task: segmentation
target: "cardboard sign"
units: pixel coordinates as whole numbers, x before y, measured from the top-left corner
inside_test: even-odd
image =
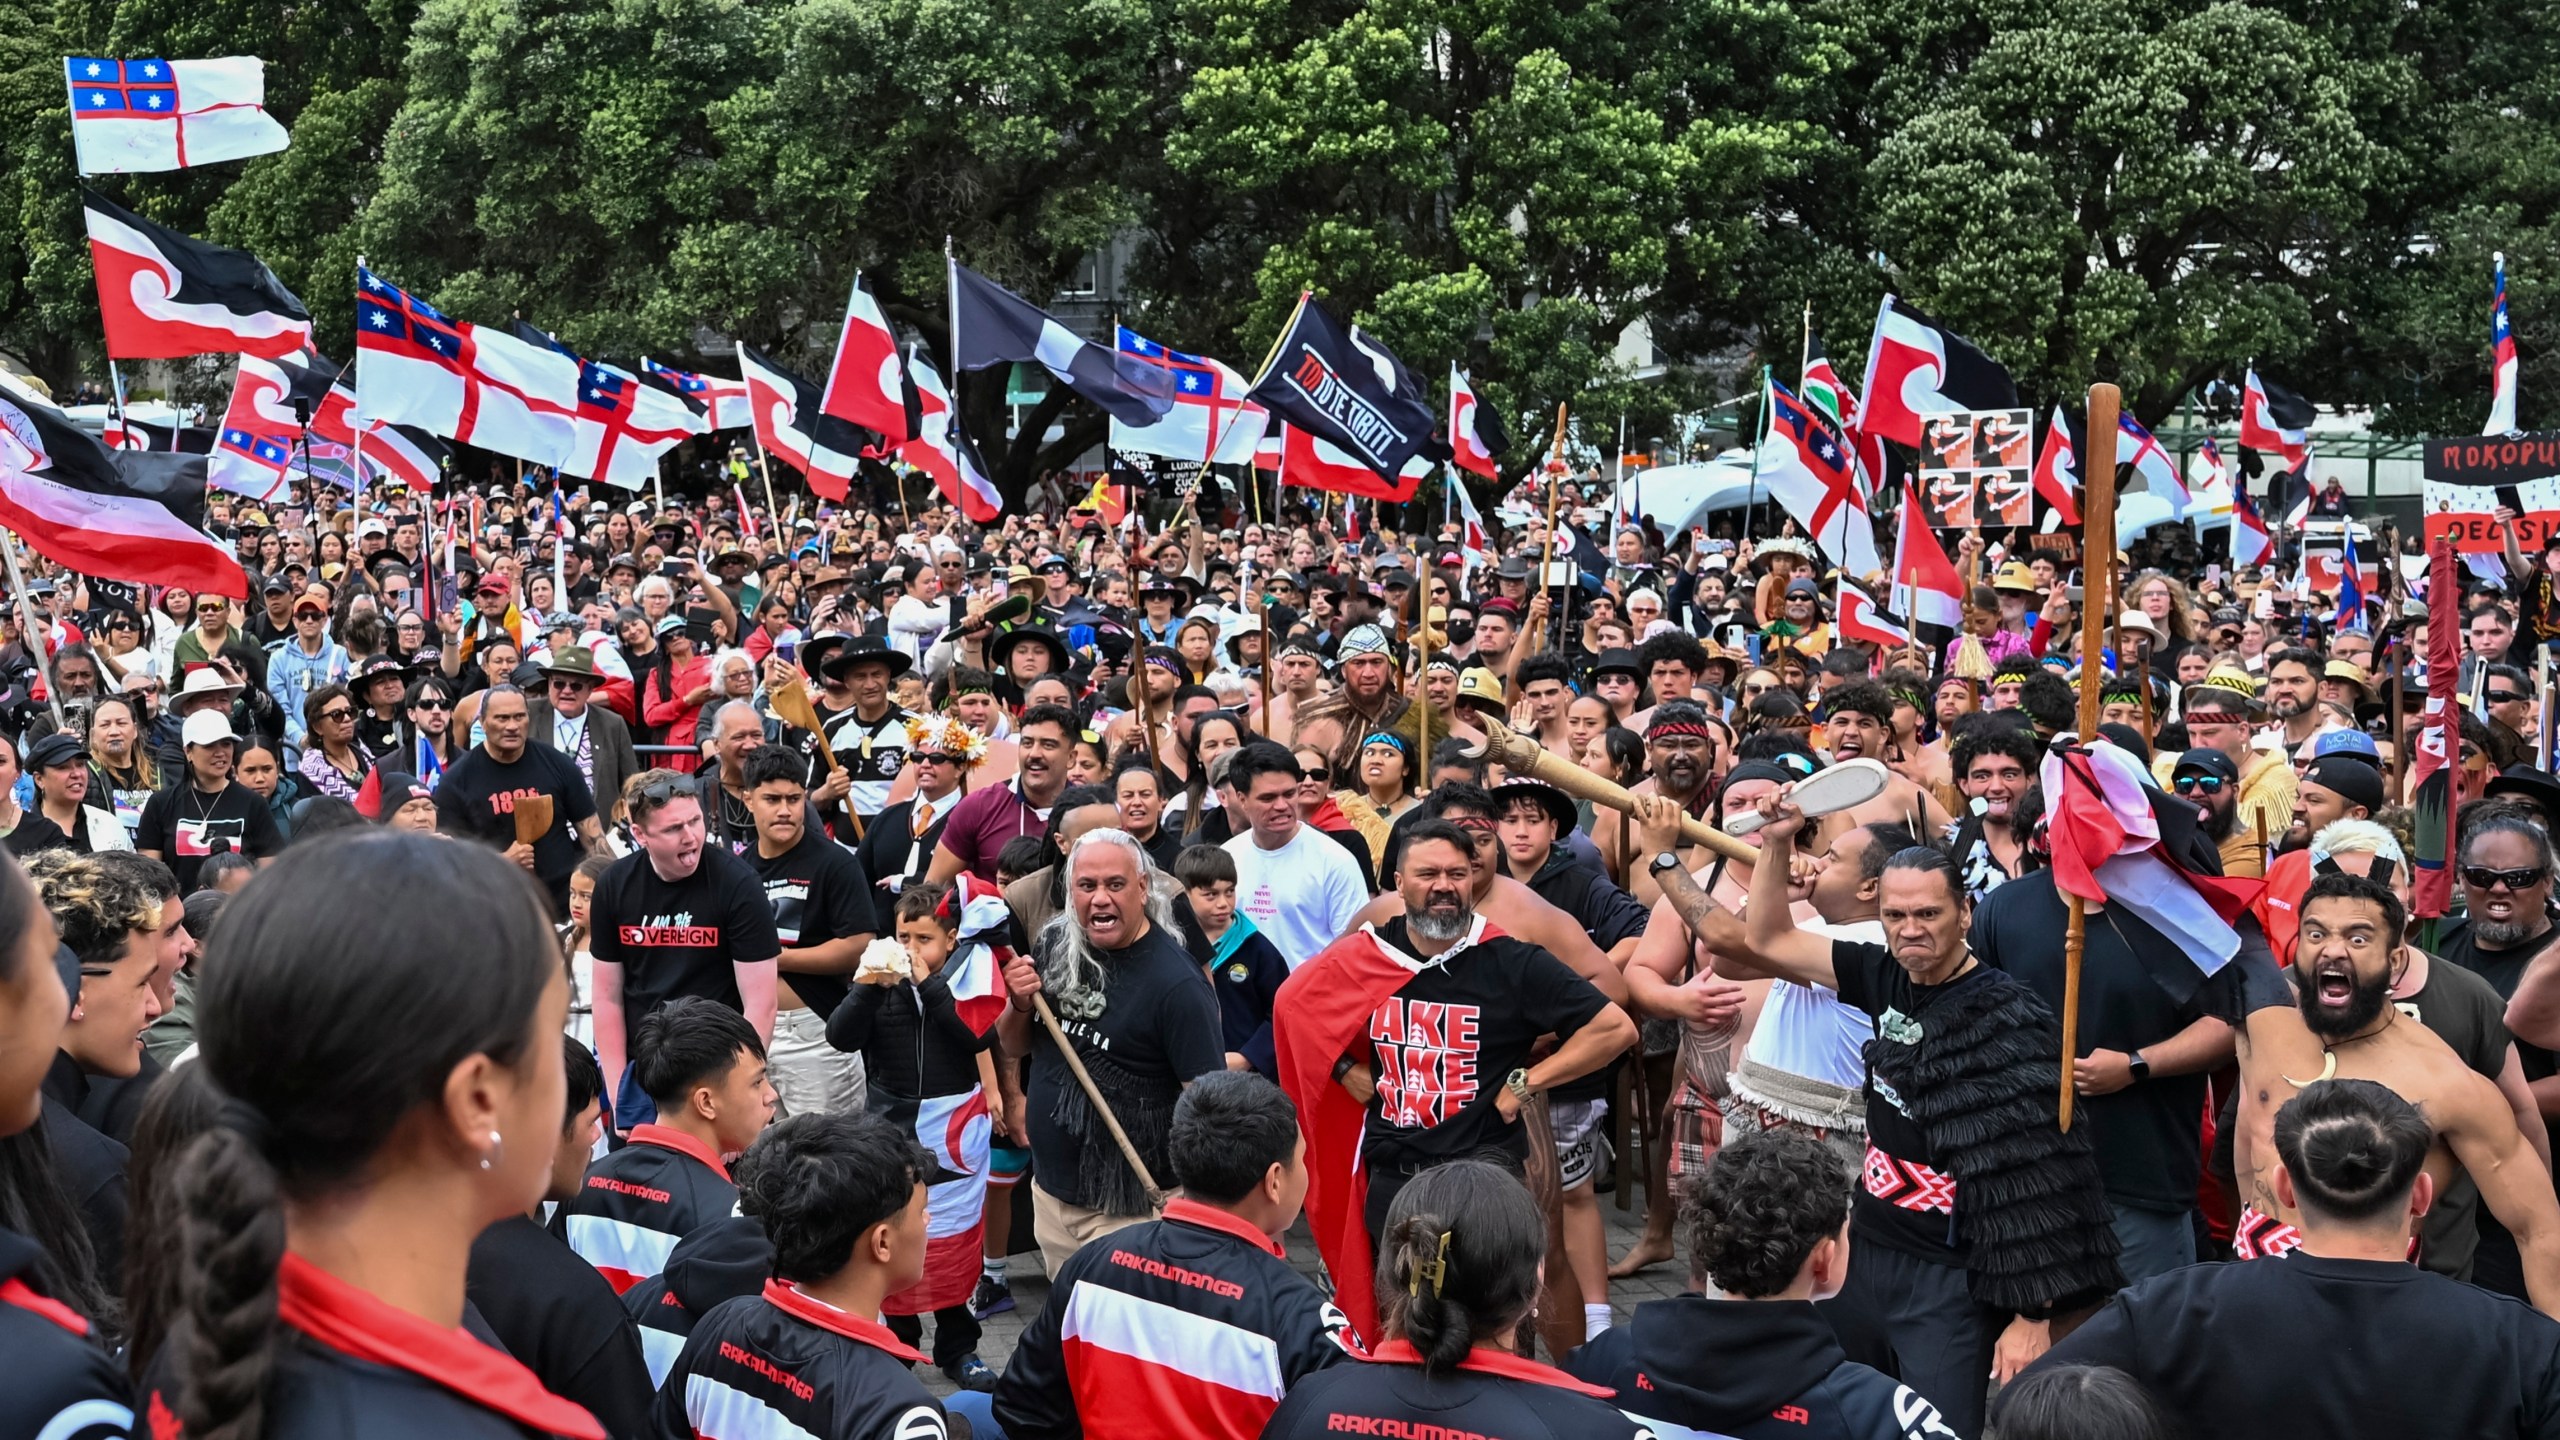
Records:
[[[2023,409],[1934,413],[1923,416],[1918,477],[1922,508],[1928,524],[1939,529],[2023,527],[2032,523],[2032,411]]]

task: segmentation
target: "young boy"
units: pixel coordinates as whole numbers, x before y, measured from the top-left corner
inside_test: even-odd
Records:
[[[773,1245],[773,1275],[760,1294],[724,1301],[697,1323],[656,1397],[654,1416],[658,1435],[805,1435],[820,1440],[903,1440],[947,1434],[947,1416],[908,1368],[922,1358],[875,1319],[890,1295],[914,1286],[926,1273],[928,1181],[937,1163],[880,1116],[841,1112],[795,1116],[770,1130],[739,1163],[740,1207],[762,1225]]]
[[[732,1213],[738,1194],[723,1157],[743,1152],[771,1122],[776,1103],[762,1043],[743,1015],[734,1008],[701,997],[680,997],[642,1020],[633,1035],[633,1081],[656,1105],[658,1119],[634,1127],[627,1146],[594,1163],[582,1189],[559,1213],[567,1242],[622,1293],[662,1270],[675,1244],[696,1229]]]
[[[1237,912],[1238,872],[1233,855],[1217,845],[1200,844],[1187,847],[1177,858],[1174,868],[1199,927],[1197,935],[1186,930],[1186,944],[1193,958],[1206,968],[1219,1002],[1227,1069],[1257,1071],[1267,1078],[1277,1079],[1271,1025],[1274,996],[1290,973],[1285,960],[1249,917]]]
[[[929,1247],[921,1281],[888,1297],[883,1308],[889,1330],[910,1347],[922,1338],[922,1314],[935,1316],[934,1361],[962,1389],[987,1391],[997,1376],[975,1352],[982,1329],[969,1304],[981,1271],[982,1226],[993,1124],[987,1108],[996,1086],[991,1033],[977,1032],[963,1016],[951,988],[950,963],[961,947],[964,899],[950,887],[920,885],[902,892],[896,910],[896,940],[904,950],[913,978],[864,970],[828,1023],[829,1044],[864,1057],[869,1109],[913,1135],[933,1158],[928,1218]]]

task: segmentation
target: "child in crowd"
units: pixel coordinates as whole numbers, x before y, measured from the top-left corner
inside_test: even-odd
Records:
[[[828,1021],[830,1044],[863,1055],[870,1109],[913,1135],[934,1159],[927,1224],[929,1247],[921,1280],[888,1297],[884,1310],[890,1330],[910,1346],[922,1338],[922,1314],[935,1316],[934,1361],[947,1377],[966,1390],[992,1390],[997,1376],[975,1352],[981,1329],[970,1303],[979,1275],[992,1122],[988,1099],[997,1093],[990,1032],[1005,1002],[977,936],[980,926],[1005,923],[1002,899],[966,880],[961,888],[919,885],[898,898],[895,942],[867,951],[850,993]],[[966,1012],[953,982],[968,979],[954,957],[978,971]]]
[[[1191,956],[1205,967],[1218,998],[1228,1070],[1250,1069],[1277,1080],[1271,1025],[1274,997],[1290,973],[1285,960],[1249,917],[1237,912],[1237,868],[1233,856],[1219,845],[1199,844],[1185,848],[1176,860],[1175,875],[1184,888],[1199,931],[1184,936]]]

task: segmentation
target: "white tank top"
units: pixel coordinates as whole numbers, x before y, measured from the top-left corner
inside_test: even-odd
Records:
[[[1873,1021],[1867,1014],[1841,1001],[1835,991],[1773,979],[1767,1000],[1745,1049],[1750,1062],[1852,1091],[1864,1085],[1863,1043],[1873,1035]],[[1815,920],[1800,923],[1800,928],[1832,939],[1882,945],[1886,939],[1881,922],[1872,920],[1836,926]]]

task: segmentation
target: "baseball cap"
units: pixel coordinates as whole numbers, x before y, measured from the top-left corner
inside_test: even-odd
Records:
[[[2314,760],[2302,777],[2303,783],[2320,785],[2370,812],[2383,808],[2385,801],[2382,778],[2377,768],[2350,755],[2340,754]]]
[[[2380,762],[2378,747],[2372,737],[2361,730],[2343,727],[2322,731],[2313,738],[2313,763],[2331,756],[2349,756],[2362,758],[2378,769]]]
[[[2172,775],[2192,771],[2220,776],[2228,784],[2236,784],[2240,777],[2237,763],[2220,750],[2208,747],[2196,747],[2181,753],[2172,770]]]

